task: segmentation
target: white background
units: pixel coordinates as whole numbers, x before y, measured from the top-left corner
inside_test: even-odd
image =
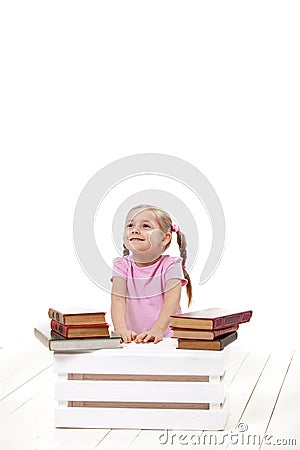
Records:
[[[200,286],[198,281],[210,243],[208,218],[201,211],[202,206],[197,199],[187,199],[187,205],[199,220],[203,250],[199,255],[198,268],[191,272],[194,288],[194,309],[215,306],[250,307],[254,312],[252,321],[241,328],[239,339],[277,340],[281,329],[289,336],[297,336],[298,328],[300,225],[299,214],[299,124],[300,86],[299,47],[299,2],[260,1],[246,2],[111,1],[107,2],[52,1],[0,2],[1,79],[1,163],[0,172],[1,194],[1,324],[0,345],[8,341],[21,341],[32,334],[35,324],[48,321],[47,309],[54,304],[89,305],[109,311],[109,295],[92,283],[82,270],[75,255],[72,232],[74,210],[78,196],[89,179],[104,166],[124,156],[149,152],[164,153],[182,158],[194,165],[211,181],[224,208],[227,234],[225,252],[217,271],[207,283]],[[99,217],[107,232],[103,239],[103,250],[108,258],[116,256],[106,243],[111,239],[111,216],[104,214]],[[127,185],[115,201],[120,203],[136,189],[150,188],[146,184]]]

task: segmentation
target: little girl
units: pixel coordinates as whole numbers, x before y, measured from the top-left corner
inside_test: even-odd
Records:
[[[189,304],[191,303],[192,291],[191,282],[185,266],[187,254],[185,237],[177,225],[172,225],[172,221],[168,213],[159,208],[149,205],[140,205],[131,209],[127,215],[123,238],[124,256],[115,258],[113,268],[111,302],[111,314],[115,332],[122,337],[123,342],[128,343],[133,340],[137,343],[150,341],[159,342],[164,337],[171,337],[173,333],[170,327],[171,315],[181,312],[179,305],[182,285],[186,285]],[[181,257],[173,257],[161,254],[171,245],[172,232],[176,232]]]

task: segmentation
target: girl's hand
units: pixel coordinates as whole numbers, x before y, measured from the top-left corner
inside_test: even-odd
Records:
[[[154,328],[151,329],[151,330],[144,332],[136,336],[135,341],[137,343],[145,342],[144,343],[151,341],[154,341],[154,344],[156,344],[161,341],[162,341],[163,337],[163,334],[161,330]]]
[[[120,329],[122,330],[116,330],[116,333],[120,335],[122,340],[122,342],[126,343],[130,343],[130,342],[135,340],[137,336],[137,335],[134,331],[125,329]]]

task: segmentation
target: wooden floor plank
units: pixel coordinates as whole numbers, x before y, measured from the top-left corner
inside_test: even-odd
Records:
[[[255,449],[259,449],[263,437],[272,413],[280,389],[283,383],[287,369],[291,361],[293,353],[292,351],[280,352],[273,352],[270,356],[246,405],[242,415],[239,420],[238,431],[238,436],[236,439],[247,443],[247,448]],[[237,446],[235,440],[227,446],[227,449],[234,450]]]
[[[112,429],[101,441],[95,448],[95,450],[114,450],[118,449],[127,450],[137,437],[142,430],[137,430],[131,429],[127,430],[123,429]]]
[[[23,406],[40,392],[46,389],[52,389],[53,381],[53,376],[52,367],[50,367],[29,380],[16,389],[11,393],[3,398],[0,402],[0,420],[4,419],[8,416],[14,413],[15,411]]]
[[[173,444],[170,448],[169,443],[163,444],[166,439],[164,430],[141,430],[140,434],[136,438],[127,449],[134,450],[153,450],[175,448]]]
[[[272,446],[279,445],[285,449],[293,449],[300,448],[300,407],[300,389],[299,385],[300,373],[300,350],[297,350],[294,354],[290,365],[287,369],[285,380],[279,393],[278,398],[267,428],[265,441],[261,448],[263,450],[269,449],[271,444]]]
[[[224,431],[208,432],[205,431],[201,437],[201,450],[211,450],[213,445],[222,446],[224,449],[229,444],[232,434],[235,433],[236,428],[239,423],[244,410],[258,380],[262,373],[270,355],[268,350],[260,349],[261,350],[249,352],[241,364],[228,389],[229,403],[229,417]]]
[[[0,363],[1,367],[0,376],[0,400],[4,398],[24,383],[39,373],[52,365],[53,353],[49,351],[39,342],[33,336],[32,340],[27,342],[22,346],[5,346],[0,353]]]
[[[229,388],[230,412],[229,419],[226,426],[226,429],[231,430],[235,429],[239,423],[246,405],[259,379],[270,356],[269,350],[260,349],[259,351],[251,351],[248,355],[234,379]]]
[[[227,385],[230,386],[233,381],[239,370],[243,364],[249,353],[249,349],[248,348],[237,346],[235,341],[230,347],[229,350],[229,361],[227,370],[225,375],[227,379]]]
[[[43,450],[82,450],[84,445],[84,450],[93,450],[97,445],[110,430],[104,429],[56,429],[54,426],[54,411],[55,403],[53,399],[53,391],[52,386],[49,386],[0,422],[1,433],[0,436],[0,448],[7,450],[17,450],[15,449],[30,450],[36,449]]]

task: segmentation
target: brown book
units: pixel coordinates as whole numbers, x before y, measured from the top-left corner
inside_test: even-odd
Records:
[[[108,324],[100,324],[94,325],[96,324],[82,325],[77,326],[75,325],[65,325],[58,322],[52,319],[50,324],[51,330],[56,332],[67,338],[91,337],[100,337],[109,336],[109,328]]]
[[[237,331],[225,335],[218,339],[212,341],[204,340],[179,339],[178,340],[178,344],[177,349],[184,349],[207,350],[212,350],[219,351],[224,349],[228,345],[237,339]]]
[[[171,316],[171,326],[181,328],[187,328],[207,330],[216,330],[225,328],[230,327],[234,325],[243,323],[249,321],[252,315],[252,311],[250,310],[239,312],[234,311],[221,308],[209,308],[209,309],[174,315]]]
[[[218,330],[201,330],[193,329],[177,328],[173,327],[174,338],[194,339],[201,340],[213,340],[222,335],[227,334],[231,332],[237,331],[239,325],[234,325],[234,326]]]
[[[105,323],[105,312],[101,312],[94,310],[84,308],[74,307],[65,307],[60,309],[49,308],[48,313],[49,318],[61,323],[65,325],[77,325],[98,324]]]

